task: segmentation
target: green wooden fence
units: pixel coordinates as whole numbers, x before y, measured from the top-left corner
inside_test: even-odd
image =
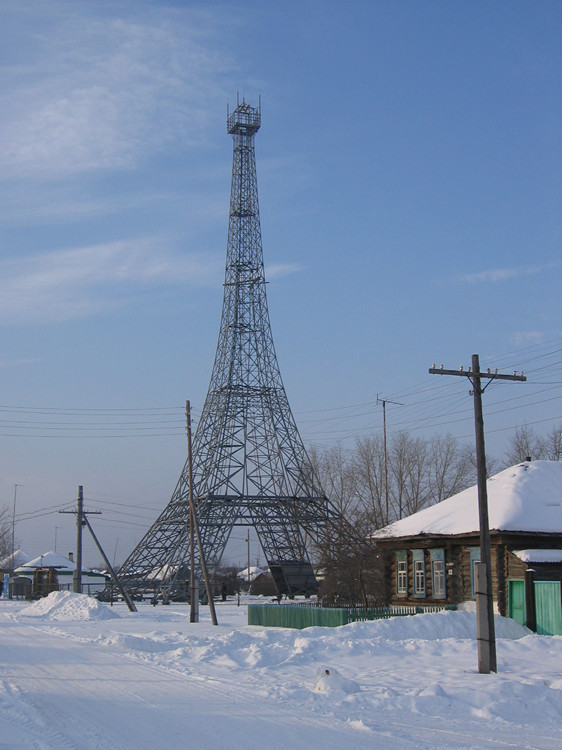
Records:
[[[248,625],[255,625],[301,629],[314,626],[329,627],[336,627],[358,621],[367,621],[402,616],[410,616],[416,614],[456,609],[456,605],[436,606],[399,606],[368,608],[356,607],[329,608],[314,605],[258,604],[249,604],[248,609]]]

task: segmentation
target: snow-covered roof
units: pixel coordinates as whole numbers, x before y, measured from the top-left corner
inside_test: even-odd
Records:
[[[516,465],[500,472],[489,479],[487,483],[489,526],[490,530],[558,533],[562,534],[562,462],[532,461]],[[373,538],[416,536],[422,534],[461,534],[479,532],[478,492],[477,484],[439,503],[393,523],[374,533]]]
[[[562,562],[562,549],[527,549],[523,550],[516,550],[512,553],[525,563],[558,563]]]
[[[39,567],[55,567],[62,570],[69,570],[74,571],[76,568],[76,563],[61,555],[52,551],[50,551],[29,561],[17,568],[16,572],[22,572]]]
[[[31,559],[30,555],[24,551],[19,549],[14,552],[14,561],[16,566],[20,566],[24,564]],[[0,569],[12,569],[12,554],[10,554],[0,561]]]
[[[265,571],[256,566],[251,566],[249,569],[247,568],[244,569],[237,574],[237,578],[246,581],[252,582],[260,575]]]

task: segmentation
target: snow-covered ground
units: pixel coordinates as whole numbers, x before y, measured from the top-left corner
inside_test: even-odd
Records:
[[[81,595],[59,592],[34,604],[0,600],[0,748],[23,750],[185,748],[282,750],[361,748],[514,748],[557,749],[562,746],[562,637],[536,636],[510,620],[496,617],[498,674],[480,675],[477,668],[476,624],[474,611],[447,612],[328,628],[310,628],[303,631],[247,626],[247,605],[217,602],[218,628],[211,625],[206,607],[201,609],[201,623],[189,624],[189,607],[140,605],[138,614],[129,613],[124,605],[107,606]]]

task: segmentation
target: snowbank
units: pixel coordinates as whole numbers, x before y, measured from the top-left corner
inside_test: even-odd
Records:
[[[84,621],[106,620],[121,617],[115,611],[97,600],[83,594],[79,594],[66,591],[51,592],[52,593],[20,611],[17,617],[32,617],[46,620],[63,621],[79,620]]]
[[[352,623],[341,628],[348,631],[350,636],[355,639],[379,637],[391,641],[412,640],[438,640],[450,638],[475,640],[477,633],[476,611],[442,611],[437,613],[419,614],[414,616],[396,617],[385,620]],[[496,615],[494,619],[496,638],[515,640],[525,637],[533,632],[511,619]]]

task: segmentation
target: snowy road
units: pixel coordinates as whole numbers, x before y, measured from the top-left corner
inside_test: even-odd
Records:
[[[299,747],[312,729],[315,742],[326,748],[341,748],[349,739],[349,733],[340,728],[326,725],[317,717],[311,716],[299,722],[292,711],[255,695],[241,695],[236,686],[177,675],[172,670],[139,662],[125,655],[108,651],[102,647],[85,648],[82,644],[45,632],[44,628],[2,623],[2,671],[0,704],[3,727],[10,723],[10,741],[0,740],[0,747],[14,749],[90,748],[109,749],[141,747],[152,748],[198,747],[216,748],[235,747],[243,738],[243,746],[249,748]],[[368,738],[359,736],[356,748],[373,747]],[[230,746],[229,738],[236,738],[236,742]]]
[[[499,674],[486,676],[477,674],[475,643],[466,633],[472,613],[447,613],[447,617],[427,615],[375,623],[360,623],[335,629],[282,630],[246,626],[246,607],[220,607],[218,629],[205,622],[190,626],[185,607],[145,607],[135,616],[118,607],[113,610],[73,594],[48,612],[43,601],[30,609],[18,602],[0,602],[0,748],[13,750],[179,748],[267,748],[271,750],[310,748],[452,748],[506,748],[559,749],[562,724],[562,639],[526,635],[514,622],[498,620],[507,637],[498,640]],[[319,683],[315,676],[329,664],[330,678]]]

